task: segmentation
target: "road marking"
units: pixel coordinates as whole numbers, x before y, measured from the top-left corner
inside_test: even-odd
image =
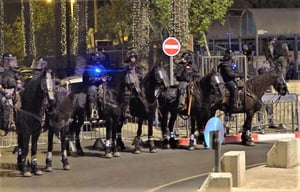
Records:
[[[167,183],[163,185],[161,185],[146,191],[147,192],[154,192],[156,191],[172,185],[182,182],[189,180],[194,179],[198,177],[201,177],[209,174],[211,172],[206,172],[208,173],[203,173],[201,174],[188,177],[173,181],[174,182]],[[253,164],[249,165],[246,166],[247,169],[255,167],[261,166],[266,164],[266,162],[262,162],[262,163]]]
[[[209,172],[201,174],[188,177],[184,178],[168,183],[154,188],[147,191],[145,192],[154,192],[161,189],[175,184],[178,183],[193,179],[197,178],[198,177],[204,176],[209,174]]]

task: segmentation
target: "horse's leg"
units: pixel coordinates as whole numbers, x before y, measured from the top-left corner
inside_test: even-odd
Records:
[[[169,149],[170,147],[167,135],[167,130],[168,116],[168,112],[166,110],[162,109],[158,110],[160,111],[159,116],[159,120],[161,125],[161,129],[163,142],[163,149]]]
[[[105,121],[106,123],[106,133],[105,148],[105,157],[107,158],[111,158],[113,157],[112,152],[111,145],[110,141],[111,143],[112,133],[112,122],[111,118],[108,119],[107,117]]]
[[[37,153],[38,145],[38,141],[41,131],[40,132],[41,128],[39,125],[40,129],[39,129],[32,134],[31,139],[31,169],[32,169],[31,171],[36,175],[41,175],[44,173],[38,168],[37,159]]]
[[[29,131],[27,130],[22,130],[22,133],[18,133],[18,144],[20,151],[19,149],[18,153],[20,152],[21,154],[20,163],[19,167],[24,177],[31,177],[32,175],[28,166],[28,162],[27,164],[28,159],[27,157],[29,152],[29,148],[30,134],[25,132]]]
[[[139,154],[141,153],[141,149],[140,145],[142,130],[143,119],[142,118],[138,118],[138,126],[137,135],[134,139],[132,144],[134,145],[134,149],[133,153],[135,154]]]
[[[114,121],[112,127],[112,136],[111,138],[112,142],[111,146],[112,144],[113,157],[120,157],[120,153],[119,153],[116,141],[117,130],[119,129],[119,121]]]
[[[24,166],[26,162],[25,163],[26,159],[23,163],[23,157],[24,150],[23,152],[24,148],[24,143],[22,135],[24,133],[18,133],[17,136],[18,143],[17,150],[17,167],[19,171],[23,172],[24,167],[22,166]]]
[[[149,150],[151,154],[152,153],[156,153],[157,152],[157,148],[156,148],[153,136],[153,115],[149,115],[148,120],[148,139],[150,146]]]
[[[188,150],[192,151],[195,150],[195,144],[194,146],[195,139],[194,141],[195,137],[194,135],[195,131],[195,120],[191,115],[191,131],[190,135],[189,142]]]
[[[81,156],[85,155],[84,154],[83,150],[81,146],[80,139],[81,126],[83,125],[84,121],[84,117],[83,113],[84,115],[83,111],[78,117],[78,121],[76,122],[75,129],[75,145],[77,150],[77,154]]]
[[[60,138],[61,144],[61,149],[62,157],[63,169],[65,170],[69,170],[71,169],[70,164],[68,160],[67,149],[67,145],[69,142],[68,134],[63,128],[61,131],[61,140]]]
[[[122,130],[124,119],[123,117],[122,117],[118,124],[116,136],[117,142],[116,140],[117,144],[117,147],[121,149],[119,150],[123,150],[126,149],[125,145],[122,139]]]
[[[45,170],[47,172],[51,172],[53,171],[52,164],[52,158],[53,144],[53,140],[54,132],[52,127],[51,126],[48,130],[48,149],[46,159],[46,163],[45,161],[46,165]]]
[[[251,135],[251,131],[252,121],[254,114],[253,112],[248,112],[246,115],[246,119],[243,126],[243,130],[241,138],[242,140],[242,144],[245,145],[250,146],[254,146],[255,144],[253,139]]]
[[[174,149],[175,148],[177,148],[177,145],[175,140],[174,125],[177,118],[177,112],[171,112],[170,121],[169,119],[168,128],[170,133],[170,137],[169,141],[170,147]]]

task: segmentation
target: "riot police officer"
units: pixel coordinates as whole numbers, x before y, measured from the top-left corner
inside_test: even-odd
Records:
[[[2,129],[6,131],[6,133],[10,130],[14,130],[15,128],[15,124],[13,119],[12,108],[13,106],[18,107],[20,107],[21,102],[19,98],[19,92],[23,90],[22,79],[21,75],[17,68],[18,67],[17,63],[17,59],[13,54],[9,53],[5,53],[4,55],[3,53],[2,61],[3,67],[0,67],[0,77],[1,75],[0,82],[0,96],[1,98],[0,107],[2,111],[2,124],[1,122]]]
[[[36,78],[40,76],[42,71],[48,67],[48,62],[43,58],[39,58],[32,64],[31,68],[33,69],[32,72],[32,78]]]
[[[134,85],[135,90],[134,90],[136,95],[141,95],[142,93],[139,84],[143,77],[143,73],[141,68],[140,67],[137,62],[137,56],[136,52],[132,51],[129,51],[126,55],[125,63],[124,66],[128,72],[127,76],[128,78],[132,78],[136,77],[138,80],[136,85]],[[126,86],[125,88],[123,97],[124,101],[124,115],[126,119],[131,118],[130,109],[130,102],[132,90],[130,87]],[[139,97],[139,98],[144,105],[146,106],[146,101],[143,100],[142,97]],[[133,83],[131,82],[127,82],[127,84],[129,83]],[[144,109],[147,110],[147,107]]]
[[[98,90],[98,86],[104,82],[105,80],[105,75],[104,71],[105,71],[102,63],[106,61],[106,56],[101,52],[95,52],[97,53],[92,53],[88,59],[88,62],[83,74],[83,82],[87,87],[87,95],[88,107],[89,111],[88,118],[92,121],[93,121],[99,118],[98,113],[96,102],[97,94]]]
[[[190,81],[191,83],[193,75],[192,62],[192,54],[188,52],[186,52],[181,55],[181,60],[178,64],[178,65],[174,74],[176,79],[179,83],[178,89],[178,93],[179,97],[178,96],[179,102],[178,107],[178,111],[182,111],[186,109],[186,103],[187,89]]]
[[[234,61],[235,57],[231,50],[226,50],[224,55],[222,59],[221,60],[222,62],[218,67],[223,78],[225,83],[225,85],[228,89],[230,91],[229,106],[234,106],[228,108],[232,111],[231,112],[240,110],[240,109],[237,102],[238,100],[238,88],[236,80],[236,78],[240,78],[243,76],[242,75],[236,68],[237,65],[236,64]]]

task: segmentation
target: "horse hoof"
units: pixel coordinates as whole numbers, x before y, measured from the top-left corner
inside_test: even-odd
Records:
[[[113,155],[113,157],[120,157],[121,156],[119,152],[114,152]]]
[[[45,171],[48,172],[52,172],[53,170],[52,166],[46,166]]]
[[[33,173],[38,176],[43,175],[43,172],[41,170],[37,170]]]
[[[64,165],[63,168],[65,170],[70,170],[71,169],[70,165]]]
[[[111,152],[105,154],[105,158],[112,158],[113,156]]]
[[[195,150],[195,146],[191,145],[188,147],[189,152],[190,151],[194,151]]]
[[[141,152],[141,150],[137,149],[136,149],[132,152],[135,154],[140,154]]]
[[[255,142],[252,140],[243,140],[242,143],[243,145],[248,146],[255,146]]]
[[[84,156],[84,152],[82,150],[78,150],[77,153],[77,155],[82,156]]]
[[[23,173],[23,177],[31,177],[32,175],[30,171],[26,171]]]
[[[150,153],[157,153],[157,151],[156,147],[152,147],[149,149]]]
[[[247,146],[255,146],[255,142],[252,140],[248,141],[247,141],[246,145],[247,143]]]

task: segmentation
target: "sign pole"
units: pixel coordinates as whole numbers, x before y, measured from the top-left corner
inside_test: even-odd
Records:
[[[174,71],[173,73],[174,68],[173,57],[177,55],[180,51],[181,46],[179,41],[175,38],[174,37],[170,37],[166,39],[165,39],[162,47],[165,54],[170,57],[170,85],[173,86],[174,84]]]
[[[174,67],[173,56],[170,56],[170,85],[173,86],[174,84],[174,77],[173,79],[174,75],[174,72],[173,67],[174,69],[173,65]]]

